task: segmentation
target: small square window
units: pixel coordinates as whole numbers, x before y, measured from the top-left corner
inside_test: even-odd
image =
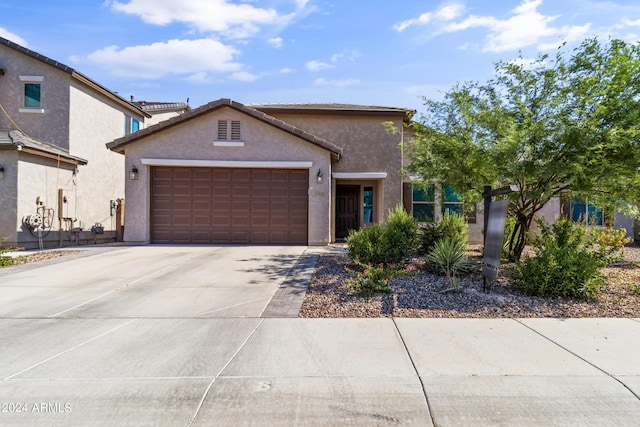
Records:
[[[24,108],[41,108],[41,83],[25,83],[24,88]]]

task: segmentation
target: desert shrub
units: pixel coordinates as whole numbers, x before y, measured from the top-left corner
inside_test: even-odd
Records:
[[[390,210],[387,222],[387,227],[400,233],[405,241],[405,245],[411,250],[415,249],[418,241],[418,224],[411,214],[407,213],[402,206],[398,205],[394,209]]]
[[[363,295],[370,295],[383,292],[386,293],[390,292],[389,282],[392,278],[412,273],[416,269],[413,267],[405,267],[401,265],[389,264],[385,264],[381,263],[377,265],[365,264],[358,261],[354,261],[354,268],[349,268],[345,266],[345,270],[350,274],[351,278],[346,281],[347,285],[357,290],[357,292]]]
[[[390,212],[387,224],[377,224],[355,231],[351,231],[346,239],[348,255],[353,260],[368,265],[373,265],[393,263],[397,264],[406,261],[412,254],[416,247],[418,226],[413,218],[404,211],[400,206]]]
[[[462,240],[458,238],[446,237],[437,241],[425,259],[427,266],[431,270],[446,276],[452,289],[455,290],[460,290],[460,282],[458,277],[469,273],[476,267],[476,263],[469,257],[465,255],[466,243]]]
[[[384,250],[386,246],[386,230],[384,226],[380,224],[375,224],[359,230],[350,231],[346,240],[348,255],[352,260],[362,262],[365,264],[378,264],[384,261]]]
[[[532,240],[535,256],[526,258],[518,263],[512,274],[513,284],[525,294],[541,296],[559,296],[587,298],[597,295],[605,285],[605,279],[602,269],[611,263],[621,258],[617,244],[623,241],[613,236],[605,237],[600,233],[587,233],[586,228],[568,220],[561,220],[550,226],[543,220],[539,220],[540,234]],[[614,246],[607,245],[612,242]]]
[[[437,242],[445,238],[456,240],[460,240],[465,247],[468,240],[468,225],[465,217],[458,214],[445,211],[444,215],[434,222],[428,224],[422,228],[420,236],[420,254],[428,254]]]
[[[0,248],[0,267],[5,267],[15,265],[19,260],[19,256],[18,258],[4,257],[3,254],[7,252],[14,251],[17,249],[10,249],[12,248],[4,249]]]

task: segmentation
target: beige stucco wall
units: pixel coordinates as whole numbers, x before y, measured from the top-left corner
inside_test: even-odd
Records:
[[[378,115],[374,116],[330,114],[325,115],[291,114],[273,113],[274,116],[288,123],[292,124],[342,147],[343,153],[341,160],[333,165],[333,172],[387,172],[387,177],[381,180],[382,196],[380,201],[383,214],[377,218],[381,221],[386,220],[389,210],[402,203],[402,183],[403,153],[400,146],[403,136],[403,119],[395,115]],[[388,133],[382,123],[391,121],[399,132],[394,134]]]
[[[77,178],[77,218],[82,222],[83,238],[94,238],[90,231],[93,224],[101,223],[106,233],[99,237],[108,238],[115,238],[115,218],[110,207],[110,201],[124,197],[124,187],[125,173],[123,156],[108,150],[104,144],[124,135],[125,126],[125,110],[105,97],[89,90],[81,84],[73,81],[70,88],[70,131],[69,136],[71,153],[88,161],[87,166],[80,166]],[[133,116],[142,122],[143,116]],[[130,112],[126,111],[131,116]]]
[[[149,221],[150,217],[150,166],[143,165],[142,158],[165,159],[243,161],[287,161],[312,162],[313,166],[309,170],[309,234],[308,238],[310,246],[329,243],[330,201],[330,180],[325,180],[321,183],[317,183],[315,177],[318,167],[330,175],[331,168],[329,152],[280,129],[274,127],[230,108],[223,108],[131,144],[125,147],[126,163],[126,171],[135,165],[140,173],[137,181],[126,180],[125,241],[134,244],[149,243],[150,237]],[[241,134],[245,147],[214,147],[213,143],[217,135],[217,120],[241,120]]]
[[[43,233],[44,247],[59,247],[58,194],[58,188],[64,189],[68,195],[68,202],[64,209],[70,209],[73,213],[75,200],[75,185],[73,171],[76,166],[64,163],[60,163],[52,159],[46,159],[23,153],[19,153],[17,181],[17,190],[19,197],[17,202],[16,215],[12,227],[16,232],[16,242],[11,246],[20,246],[31,248],[38,246],[38,239],[30,233],[28,228],[21,223],[26,215],[39,213],[46,216],[42,208],[52,208],[51,231],[45,238]],[[63,245],[69,245],[67,237],[63,234]]]
[[[151,118],[147,118],[145,121],[145,127],[148,127],[161,122],[177,116],[181,114],[177,112],[171,111],[168,112],[154,113],[151,114]]]
[[[68,112],[70,75],[60,70],[0,44],[0,68],[5,69],[5,75],[0,77],[0,101],[11,118],[29,136],[66,149],[68,148],[68,132],[69,121]],[[43,112],[19,112],[24,104],[24,81],[20,81],[20,76],[40,76],[44,78],[41,83],[41,101]],[[16,127],[0,112],[0,129],[13,129]]]
[[[4,179],[0,179],[0,199],[1,203],[0,210],[0,246],[15,246],[17,241],[16,224],[17,209],[16,205],[17,193],[17,162],[18,156],[17,151],[0,151],[0,165],[4,166],[5,174]]]

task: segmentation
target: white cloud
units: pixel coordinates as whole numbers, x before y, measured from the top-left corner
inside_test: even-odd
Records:
[[[330,86],[342,88],[355,85],[359,83],[359,80],[355,79],[330,80],[323,78],[319,78],[314,81],[314,85],[319,86]]]
[[[483,16],[473,15],[463,16],[465,11],[464,6],[457,4],[444,7],[433,13],[427,13],[416,19],[405,21],[395,26],[396,30],[401,31],[413,25],[421,25],[432,24],[434,35],[446,32],[457,32],[475,28],[485,28],[488,32],[482,46],[482,51],[495,52],[513,51],[530,46],[535,46],[544,50],[558,47],[564,41],[570,42],[584,38],[591,28],[589,23],[578,26],[564,26],[558,27],[553,25],[559,16],[548,16],[541,13],[537,10],[542,4],[542,0],[523,0],[518,6],[511,10],[511,15],[505,19],[500,19],[493,16]],[[422,18],[428,15],[428,19]]]
[[[204,84],[212,82],[212,78],[205,72],[201,71],[193,74],[186,79],[188,82],[196,84]]]
[[[239,71],[231,74],[230,77],[231,79],[241,81],[248,82],[252,82],[258,79],[258,76],[255,75],[246,71]]]
[[[281,74],[288,74],[294,72],[295,70],[291,68],[287,67],[283,68],[278,72]]]
[[[464,4],[459,3],[444,4],[442,7],[434,12],[427,12],[422,14],[415,18],[403,21],[394,25],[393,29],[399,32],[401,32],[412,26],[420,26],[429,24],[436,21],[450,21],[455,19],[463,14],[465,10]]]
[[[328,63],[316,60],[310,60],[312,61],[308,61],[305,65],[308,70],[313,72],[317,72],[326,69],[334,68],[334,66]]]
[[[440,8],[435,14],[437,18],[448,21],[455,19],[460,16],[464,13],[465,9],[464,5],[457,3],[446,5]]]
[[[4,28],[0,27],[0,36],[24,47],[28,47],[28,44],[26,40],[16,34],[9,31]]]
[[[335,64],[342,61],[347,61],[352,62],[361,55],[355,50],[346,49],[341,52],[336,54],[331,55],[329,62],[322,61],[318,60],[314,60],[308,61],[305,65],[308,70],[314,72],[322,71],[322,70],[335,68]]]
[[[191,74],[191,79],[203,78],[208,72],[223,73],[239,72],[242,68],[241,64],[234,62],[234,58],[238,53],[238,51],[215,40],[207,39],[197,40],[171,40],[165,43],[160,42],[149,45],[135,46],[120,49],[116,46],[110,46],[91,53],[87,58],[92,62],[109,69],[116,75],[152,79],[158,78],[168,75]]]
[[[360,55],[357,51],[353,50],[346,49],[341,52],[342,53],[334,54],[331,56],[330,60],[334,63],[338,62],[342,60],[353,61],[357,58],[361,56]]]
[[[307,3],[307,1],[296,0],[293,10],[287,13],[281,13],[277,10],[272,8],[262,8],[246,3],[237,3],[226,0],[130,0],[125,2],[113,1],[110,6],[116,11],[139,16],[145,23],[162,26],[176,22],[185,24],[191,28],[204,33],[211,32],[221,33],[229,37],[244,38],[249,37],[257,33],[262,25],[272,25],[281,26],[290,23]]]
[[[279,37],[275,37],[277,38],[272,38],[268,40],[268,43],[272,46],[276,48],[281,48],[283,43],[283,39]]]
[[[631,20],[627,18],[623,18],[622,21],[622,23],[626,26],[640,26],[640,19],[632,20]]]
[[[406,20],[396,24],[393,27],[394,30],[401,32],[408,28],[412,26],[429,24],[432,20],[432,13],[423,13],[417,18]]]

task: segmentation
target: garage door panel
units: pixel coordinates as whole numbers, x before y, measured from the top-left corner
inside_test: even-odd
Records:
[[[307,244],[308,187],[308,170],[233,169],[227,168],[188,168],[154,167],[152,171],[152,210],[151,240],[156,243],[254,243]]]

